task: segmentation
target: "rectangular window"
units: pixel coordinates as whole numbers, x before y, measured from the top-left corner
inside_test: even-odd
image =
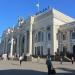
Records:
[[[48,34],[48,40],[50,40],[50,31]]]
[[[43,31],[42,33],[42,40],[41,40],[42,42],[44,37],[43,36]]]
[[[50,55],[50,48],[48,48],[48,55]]]
[[[41,34],[40,30],[38,33],[38,42],[40,42]]]
[[[43,36],[43,32],[39,31],[38,34],[38,42],[42,42],[44,37]]]
[[[75,32],[72,32],[72,39],[75,39]]]
[[[63,46],[63,55],[66,55],[67,51],[67,47],[65,46]]]
[[[38,46],[37,49],[37,54],[39,57],[40,53],[40,46]]]
[[[35,34],[35,42],[37,42],[37,34]]]
[[[35,46],[35,55],[37,55],[37,50]]]
[[[63,34],[63,40],[66,40],[66,34]]]
[[[41,55],[43,55],[43,46],[41,46]]]

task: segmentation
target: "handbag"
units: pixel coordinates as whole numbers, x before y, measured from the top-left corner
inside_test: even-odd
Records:
[[[56,72],[54,68],[51,70],[51,74],[56,74]]]

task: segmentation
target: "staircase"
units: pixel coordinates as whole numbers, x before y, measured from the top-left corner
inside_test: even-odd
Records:
[[[71,62],[71,59],[66,56],[64,56],[63,59],[65,61]]]

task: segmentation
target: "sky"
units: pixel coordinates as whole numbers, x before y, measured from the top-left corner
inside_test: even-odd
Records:
[[[0,37],[2,35],[3,31],[10,27],[13,27],[13,24],[15,26],[16,25],[18,20],[18,16],[23,16],[25,19],[32,15],[34,15],[38,10],[36,6],[36,5],[38,1],[38,0],[0,0]],[[75,0],[39,0],[39,6],[40,5],[39,9],[40,11],[44,9],[42,8],[47,8],[49,6],[52,8],[54,8],[67,15],[71,17],[75,18]]]

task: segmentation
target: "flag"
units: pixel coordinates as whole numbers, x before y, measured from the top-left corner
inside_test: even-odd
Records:
[[[36,5],[39,9],[39,3],[38,3]]]
[[[36,4],[36,5],[38,9],[38,13],[39,11],[39,3]]]
[[[37,6],[38,9],[38,13],[39,11],[39,6],[40,8],[39,1],[40,0],[37,0],[36,8]]]

